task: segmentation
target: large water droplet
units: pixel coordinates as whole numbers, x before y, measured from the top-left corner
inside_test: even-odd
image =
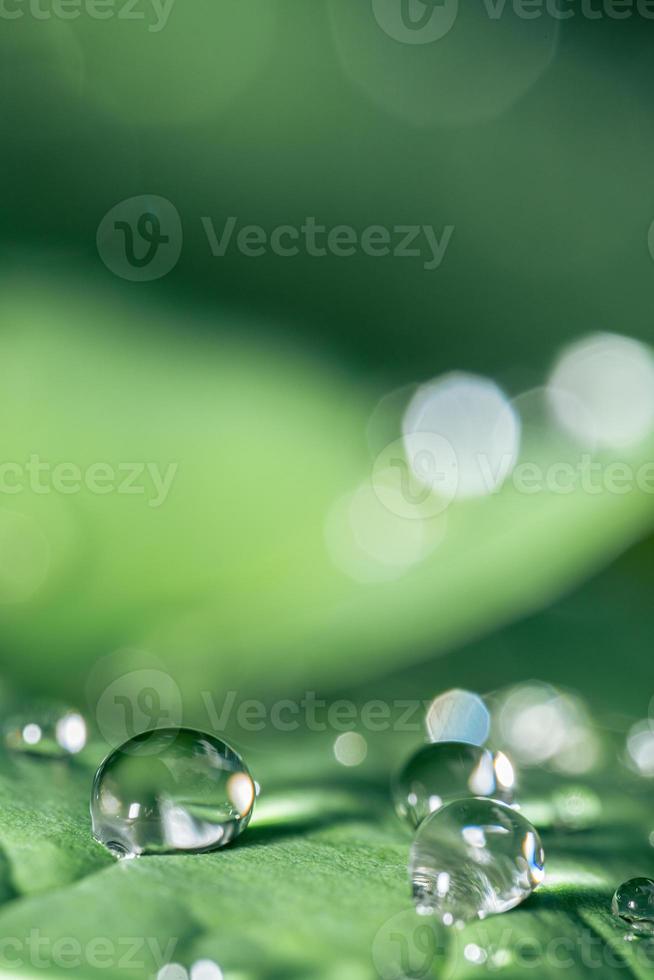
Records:
[[[72,708],[52,702],[37,704],[9,718],[5,726],[5,741],[9,749],[30,754],[52,757],[63,757],[70,754],[76,754],[85,747],[87,739],[87,729],[85,721],[81,714]]]
[[[489,751],[473,745],[455,742],[439,742],[424,746],[414,754],[395,777],[392,788],[396,811],[400,817],[417,826],[431,813],[438,811],[446,804],[462,798],[485,796],[496,798],[511,803],[514,778],[513,769],[507,757],[500,753],[494,755]]]
[[[521,815],[503,803],[483,798],[475,798],[453,802],[427,818],[418,829],[411,851],[409,868],[415,901],[420,911],[435,913],[446,925],[508,911],[526,899],[544,878],[544,855],[540,839],[534,827]]]
[[[612,910],[613,914],[628,923],[635,932],[647,935],[654,935],[654,881],[648,878],[641,877],[628,880],[619,886],[614,895],[612,902]]]
[[[255,784],[242,758],[229,745],[209,734],[189,729],[161,729],[140,734],[112,752],[99,767],[95,777],[91,801],[91,809],[94,837],[118,855],[131,857],[143,854],[211,850],[227,844],[245,829],[252,813],[255,796]]]

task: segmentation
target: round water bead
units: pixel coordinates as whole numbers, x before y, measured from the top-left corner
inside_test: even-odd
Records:
[[[513,797],[514,771],[509,759],[502,753],[492,754],[489,750],[459,742],[439,742],[423,746],[413,755],[393,780],[392,789],[396,811],[400,817],[416,827],[428,816],[454,800],[472,796],[486,796],[510,803]]]
[[[9,718],[4,728],[5,742],[8,748],[14,751],[47,757],[63,757],[80,752],[87,743],[87,728],[83,715],[68,706],[53,703],[38,703]]]
[[[224,742],[213,736],[196,730],[167,728],[141,733],[110,753],[96,772],[91,799],[91,813],[94,837],[119,856],[131,857],[143,854],[202,851],[215,849],[229,843],[245,829],[251,816],[256,793],[254,781],[240,755]]]
[[[489,710],[477,694],[455,688],[434,698],[427,712],[426,721],[427,735],[430,742],[453,741],[464,742],[479,746],[485,744],[489,735],[491,723]]]
[[[544,879],[544,855],[540,839],[535,829],[522,815],[503,803],[485,798],[472,798],[453,802],[428,817],[418,828],[411,850],[409,870],[414,895],[419,911],[438,915],[445,924],[471,920],[507,911],[525,900]]]
[[[629,924],[634,931],[648,935],[654,935],[654,881],[648,878],[641,877],[631,879],[620,885],[613,896],[612,905],[613,914]]]

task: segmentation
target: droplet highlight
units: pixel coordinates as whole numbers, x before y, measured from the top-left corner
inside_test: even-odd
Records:
[[[400,817],[415,827],[431,814],[436,812],[448,803],[467,797],[487,796],[509,803],[513,800],[514,770],[508,758],[502,753],[493,754],[489,751],[473,745],[455,742],[440,742],[424,746],[413,755],[393,779],[392,790],[396,811]]]

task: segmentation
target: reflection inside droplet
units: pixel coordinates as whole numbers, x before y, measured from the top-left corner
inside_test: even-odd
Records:
[[[634,932],[643,935],[654,936],[654,880],[643,877],[638,877],[625,882],[618,887],[612,899],[612,911],[614,915],[630,925]]]

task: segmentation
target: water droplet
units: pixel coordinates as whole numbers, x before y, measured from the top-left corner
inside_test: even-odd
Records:
[[[512,802],[513,769],[507,757],[501,753],[494,755],[489,751],[476,746],[457,742],[439,742],[424,746],[414,754],[396,776],[392,787],[396,810],[400,817],[417,826],[430,814],[436,812],[446,804],[464,797],[489,796],[508,803]]]
[[[464,742],[478,746],[483,745],[488,738],[490,727],[490,714],[485,704],[477,694],[459,689],[453,689],[434,698],[428,710],[426,720],[427,734],[430,742]]]
[[[91,809],[94,837],[121,857],[132,857],[143,854],[211,850],[227,844],[244,830],[251,816],[255,797],[255,785],[243,760],[229,745],[211,735],[190,729],[161,729],[136,735],[106,758],[97,771],[92,792]]]
[[[463,922],[507,911],[524,901],[544,879],[544,855],[540,839],[535,829],[522,815],[503,803],[483,798],[474,798],[454,802],[428,817],[418,829],[411,851],[409,871],[416,905],[440,917],[442,921]]]
[[[8,720],[5,726],[5,742],[11,750],[49,757],[64,757],[70,754],[76,754],[85,747],[87,739],[87,729],[85,721],[81,714],[67,706],[52,703],[48,704],[38,704],[17,714]]]
[[[634,932],[646,935],[654,935],[654,881],[648,878],[641,877],[631,879],[620,885],[613,896],[612,905],[613,914],[629,924]]]

